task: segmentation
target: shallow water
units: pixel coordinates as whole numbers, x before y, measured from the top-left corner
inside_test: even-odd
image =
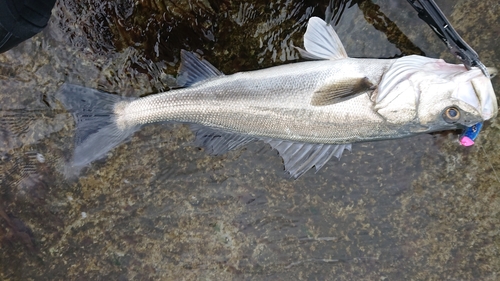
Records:
[[[73,120],[53,96],[64,81],[130,96],[143,96],[168,89],[173,83],[181,49],[198,51],[223,72],[230,73],[292,62],[299,57],[290,44],[301,46],[307,20],[310,16],[323,16],[327,3],[318,6],[315,1],[252,1],[240,2],[225,0],[188,1],[73,1],[65,0],[57,3],[49,26],[43,33],[0,56],[0,280],[303,280],[430,280],[497,280],[500,269],[499,209],[500,128],[496,120],[486,125],[475,147],[460,147],[455,133],[424,135],[398,140],[358,144],[339,161],[332,160],[316,174],[312,170],[296,181],[289,179],[276,152],[263,143],[254,143],[216,158],[189,144],[194,137],[185,125],[151,125],[135,134],[131,141],[113,150],[107,159],[96,162],[77,177],[71,177],[66,163],[70,159],[73,145]],[[456,62],[429,28],[421,22],[406,1],[363,1],[344,12],[336,29],[352,57],[389,57],[419,53]],[[446,1],[437,2],[460,34],[480,55],[484,64],[500,66],[500,24],[497,17],[500,7],[496,1]],[[500,92],[498,77],[492,81],[496,92]]]

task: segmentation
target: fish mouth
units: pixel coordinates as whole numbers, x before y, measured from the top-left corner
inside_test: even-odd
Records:
[[[458,99],[474,107],[481,116],[484,121],[489,120],[497,116],[498,112],[497,98],[496,97],[490,78],[486,77],[479,69],[474,69],[466,72],[467,80],[460,79],[461,81],[457,83],[458,87],[453,95],[453,97]],[[497,72],[495,68],[489,68],[492,74]]]

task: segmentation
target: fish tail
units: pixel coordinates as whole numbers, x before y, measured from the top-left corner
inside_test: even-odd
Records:
[[[75,167],[81,167],[85,166],[93,161],[104,157],[106,153],[123,142],[139,129],[139,125],[118,125],[117,120],[116,109],[117,105],[130,102],[130,99],[93,89],[71,84],[63,84],[56,95],[56,97],[68,111],[72,112],[76,123],[75,142],[75,147],[72,165]]]

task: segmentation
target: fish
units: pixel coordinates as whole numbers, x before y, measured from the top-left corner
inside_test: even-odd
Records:
[[[198,54],[182,50],[177,80],[179,88],[140,98],[127,98],[95,89],[64,83],[55,96],[68,111],[72,112],[76,119],[75,148],[72,163],[74,167],[83,167],[102,157],[148,123],[173,122],[190,124],[195,136],[195,145],[202,147],[211,155],[219,155],[254,141],[263,141],[276,150],[283,159],[285,171],[296,179],[312,168],[320,169],[334,156],[339,159],[345,150],[350,150],[353,143],[409,137],[419,134],[467,127],[494,118],[498,111],[497,100],[490,80],[477,67],[467,71],[464,65],[448,64],[444,60],[415,55],[391,59],[350,58],[333,27],[318,17],[311,17],[304,35],[304,49],[297,48],[304,61],[258,70],[225,75]]]

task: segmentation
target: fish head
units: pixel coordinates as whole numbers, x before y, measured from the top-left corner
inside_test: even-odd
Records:
[[[385,111],[396,112],[402,108],[401,104],[391,104],[387,101],[405,100],[406,112],[412,109],[413,114],[411,123],[419,126],[412,126],[417,132],[453,129],[465,126],[469,127],[475,124],[494,118],[498,112],[497,99],[490,78],[485,76],[480,69],[467,70],[463,65],[449,64],[442,60],[418,56],[409,56],[397,60],[384,76],[379,86],[379,92],[376,98],[378,103],[392,109]]]
[[[424,65],[423,71],[428,71],[427,79],[423,81],[419,84],[419,98],[418,119],[421,124],[431,128],[432,131],[441,130],[449,127],[454,128],[460,127],[460,125],[469,127],[473,125],[493,118],[497,116],[498,110],[497,99],[490,78],[485,76],[480,69],[467,70],[463,65],[448,64],[441,60]]]

